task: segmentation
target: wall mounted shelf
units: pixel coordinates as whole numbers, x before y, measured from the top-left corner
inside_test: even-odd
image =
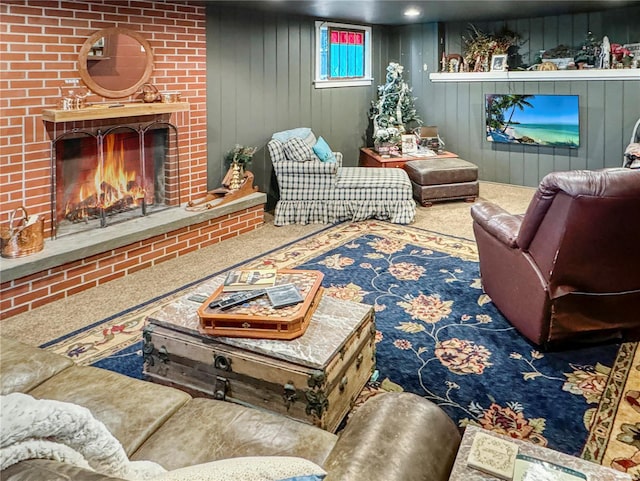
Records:
[[[616,69],[604,70],[591,69],[587,70],[567,70],[545,71],[520,71],[498,72],[475,72],[453,73],[444,72],[440,73],[431,73],[428,78],[433,82],[480,82],[487,81],[491,82],[540,81],[569,81],[592,80],[640,80],[640,69]]]
[[[42,113],[42,120],[54,123],[95,120],[130,117],[161,114],[186,111],[189,111],[189,104],[185,102],[167,103],[128,103],[120,104],[115,102],[96,104],[78,110],[44,109]]]

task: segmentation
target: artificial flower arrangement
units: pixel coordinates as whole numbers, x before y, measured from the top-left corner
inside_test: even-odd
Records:
[[[390,127],[382,128],[377,128],[374,138],[374,142],[379,143],[391,143],[398,144],[401,140],[401,133],[399,129],[395,127],[391,126]]]
[[[228,166],[236,163],[243,169],[249,164],[251,163],[253,155],[254,155],[257,149],[256,147],[249,147],[236,144],[235,147],[225,154],[224,160]]]
[[[462,37],[465,45],[465,53],[464,58],[466,63],[475,71],[486,71],[492,56],[502,54],[508,54],[510,48],[521,46],[519,34],[505,28],[495,34],[488,34],[483,32],[472,24],[469,24],[470,37]]]

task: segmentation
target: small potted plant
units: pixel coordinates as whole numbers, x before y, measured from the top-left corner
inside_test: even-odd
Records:
[[[231,190],[239,189],[243,181],[245,174],[246,166],[251,163],[253,156],[257,149],[254,147],[249,147],[236,144],[235,147],[225,154],[224,160],[229,169],[226,176],[223,180],[223,184],[228,185]]]
[[[226,153],[224,159],[228,168],[234,165],[238,165],[241,171],[244,171],[247,165],[251,163],[253,156],[258,148],[253,147],[249,147],[236,144],[235,147]]]

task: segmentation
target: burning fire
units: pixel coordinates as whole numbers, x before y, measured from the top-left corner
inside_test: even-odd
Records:
[[[98,165],[92,182],[81,184],[75,202],[69,202],[65,209],[65,217],[69,220],[76,221],[99,216],[104,212],[118,212],[135,208],[142,204],[145,198],[145,189],[137,181],[138,174],[134,171],[127,171],[125,167],[125,152],[124,143],[121,139],[116,149],[116,135],[109,135],[105,138],[104,160],[103,165]]]

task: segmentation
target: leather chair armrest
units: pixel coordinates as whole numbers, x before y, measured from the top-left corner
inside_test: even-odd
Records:
[[[453,422],[437,405],[414,394],[406,393],[386,393],[374,396],[361,405],[349,420],[323,467],[329,472],[326,481],[367,481],[374,480],[397,481],[447,481],[460,443],[459,430]]]
[[[497,205],[487,202],[476,202],[471,209],[471,215],[475,223],[481,227],[504,244],[512,248],[518,247],[517,238],[522,223],[523,215],[512,215]]]

